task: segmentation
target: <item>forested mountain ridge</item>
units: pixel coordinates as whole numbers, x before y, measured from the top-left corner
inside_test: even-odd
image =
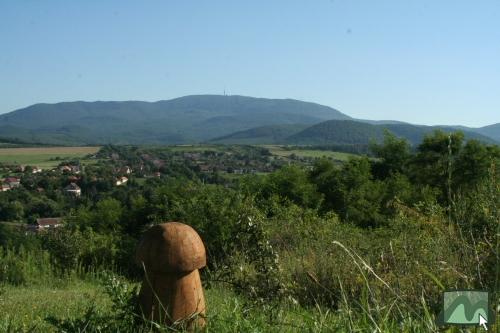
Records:
[[[383,137],[384,131],[388,130],[398,137],[405,138],[413,145],[415,145],[422,141],[424,136],[436,130],[441,130],[447,132],[455,131],[455,128],[442,126],[423,126],[400,123],[392,123],[375,125],[359,121],[347,120],[330,120],[300,129],[298,125],[260,127],[238,132],[211,140],[215,143],[223,143],[240,144],[244,143],[263,144],[289,144],[312,145],[329,145],[336,144],[347,145],[360,144],[365,145],[369,144],[371,140],[380,141]],[[467,139],[477,139],[487,143],[493,143],[494,140],[484,135],[461,129]]]
[[[499,142],[500,142],[500,123],[495,123],[497,124],[494,124],[475,129],[471,129],[476,132],[489,137]]]
[[[129,143],[156,143],[163,144],[197,142],[207,140],[236,131],[261,126],[291,124],[313,124],[330,119],[349,119],[351,118],[332,108],[318,104],[289,99],[269,99],[240,96],[194,95],[164,101],[152,102],[129,101],[123,102],[66,102],[54,104],[37,104],[5,114],[0,115],[0,136],[26,141],[62,144]]]
[[[290,136],[308,128],[310,126],[303,124],[289,124],[285,125],[274,125],[257,127],[242,131],[239,131],[222,137],[216,138],[210,141],[211,143],[232,144],[266,144],[285,143]]]
[[[413,144],[420,142],[425,134],[437,129],[448,131],[458,129],[464,132],[467,138],[475,138],[487,142],[500,141],[500,123],[479,128],[469,128],[461,126],[423,126],[388,120],[380,121],[354,119],[328,106],[291,99],[271,99],[240,96],[193,95],[156,102],[129,101],[117,102],[84,102],[80,101],[51,104],[37,104],[5,114],[0,115],[0,137],[21,142],[67,145],[104,144],[175,144],[204,142],[258,144],[268,143],[313,144],[366,144],[372,139],[378,140],[382,138],[383,129],[387,129],[398,136],[406,138]]]

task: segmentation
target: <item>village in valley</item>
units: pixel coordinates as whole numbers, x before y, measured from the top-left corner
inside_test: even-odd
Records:
[[[133,147],[108,145],[91,154],[83,155],[79,158],[63,159],[52,156],[51,161],[57,161],[54,165],[42,168],[36,165],[19,164],[14,162],[0,162],[0,187],[2,192],[10,192],[13,202],[0,201],[0,222],[15,223],[31,231],[45,230],[61,226],[73,207],[77,207],[79,202],[92,199],[108,191],[129,185],[132,187],[143,186],[148,182],[161,181],[162,178],[175,177],[180,174],[209,183],[221,184],[227,187],[242,176],[271,173],[284,165],[293,163],[308,167],[313,163],[314,158],[309,157],[273,155],[266,147],[246,146],[176,146],[154,147]],[[36,207],[31,211],[24,208],[21,215],[15,202],[31,201],[27,198],[40,198],[47,201],[46,207]]]

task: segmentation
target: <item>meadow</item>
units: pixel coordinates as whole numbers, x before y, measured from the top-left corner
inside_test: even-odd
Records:
[[[132,290],[135,294],[140,284],[122,280],[117,284],[116,277],[82,276],[69,277],[59,285],[53,282],[20,286],[3,285],[0,289],[0,332],[106,332],[123,327],[117,314],[123,305],[115,300],[127,298],[122,289]],[[246,298],[236,294],[224,285],[215,285],[205,291],[207,302],[207,326],[203,332],[345,332],[349,331],[368,332],[434,332],[438,331],[431,317],[416,320],[409,317],[401,322],[381,317],[387,310],[380,310],[378,316],[372,309],[365,313],[350,309],[334,311],[319,306],[306,308],[292,302],[272,303],[264,305],[256,305]],[[163,330],[147,323],[136,327],[133,331],[148,332],[179,332],[174,328]],[[111,280],[115,281],[113,291],[109,285]],[[452,328],[445,332],[460,332]]]
[[[335,161],[341,161],[345,162],[350,158],[357,156],[354,154],[324,150],[304,149],[289,149],[285,146],[275,145],[265,145],[261,146],[268,149],[272,155],[280,157],[285,157],[289,158],[290,156],[294,155],[298,157],[319,158],[329,158]]]
[[[294,149],[281,145],[250,145],[252,146],[261,147],[269,150],[272,155],[283,158],[288,158],[293,155],[298,157],[315,158],[329,158],[336,161],[346,161],[350,158],[357,156],[357,155],[349,153],[325,150],[310,149],[306,148],[302,149]],[[182,145],[168,146],[168,150],[175,152],[201,152],[212,151],[217,152],[224,151],[229,147],[236,150],[241,150],[243,146],[231,145],[209,145],[201,144],[199,145]],[[165,147],[160,148],[165,150]]]
[[[0,309],[2,316],[0,323],[0,331],[5,332],[58,332],[60,328],[51,324],[51,318],[56,318],[68,322],[76,321],[91,308],[97,314],[112,314],[112,301],[98,280],[87,279],[81,280],[76,279],[61,287],[53,286],[12,287],[7,286],[0,290]],[[253,331],[272,332],[285,330],[289,332],[322,332],[339,324],[339,320],[335,318],[333,314],[326,310],[317,309],[305,310],[296,306],[281,307],[277,317],[271,318],[264,312],[250,305],[242,298],[222,286],[206,289],[208,323],[207,332],[244,332]],[[83,332],[86,324],[90,326],[89,332],[99,331],[94,328],[96,317],[88,318],[88,322],[83,321],[81,327]],[[130,287],[136,287],[138,284],[130,284]]]
[[[175,152],[195,152],[214,151],[221,151],[221,146],[213,145],[174,145],[172,146],[168,146],[168,150]]]
[[[22,147],[24,148],[0,148],[0,163],[28,165],[35,166],[45,169],[51,168],[58,165],[62,160],[71,159],[81,159],[87,155],[96,153],[99,149],[99,147],[42,147],[28,148]]]
[[[39,281],[34,280],[23,285],[0,284],[0,331],[21,333],[34,332],[136,332],[148,333],[159,332],[180,332],[184,330],[173,327],[167,328],[158,326],[141,318],[139,314],[129,311],[134,307],[140,284],[105,271],[91,273],[73,272],[63,278],[54,276],[47,270]],[[252,300],[233,291],[230,286],[218,282],[205,289],[205,295],[207,303],[207,325],[202,332],[228,333],[233,332],[319,332],[369,332],[388,333],[392,332],[411,333],[443,332],[450,333],[468,332],[473,333],[483,331],[475,326],[465,331],[457,327],[439,328],[434,321],[434,315],[429,311],[419,314],[410,311],[398,319],[393,318],[391,312],[397,312],[403,304],[394,304],[390,307],[375,307],[367,301],[361,308],[354,306],[355,301],[346,299],[350,295],[344,294],[346,304],[335,311],[322,305],[311,306],[302,306],[291,300],[258,304]],[[371,292],[368,283],[364,292]],[[494,333],[497,325],[490,327]],[[128,317],[132,317],[132,325]]]

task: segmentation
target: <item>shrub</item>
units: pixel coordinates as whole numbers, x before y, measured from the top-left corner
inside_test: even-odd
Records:
[[[402,206],[396,207],[398,213],[387,228],[368,230],[339,222],[335,215],[321,218],[311,212],[305,212],[293,207],[283,211],[273,218],[274,224],[272,238],[276,244],[281,261],[283,274],[281,283],[287,286],[287,292],[293,299],[304,305],[313,305],[317,304],[333,308],[344,307],[347,299],[350,307],[363,307],[363,299],[372,306],[384,307],[396,302],[402,308],[423,313],[422,297],[429,301],[425,305],[435,308],[440,299],[439,294],[444,285],[449,288],[472,287],[474,282],[468,274],[466,259],[459,250],[462,244],[456,230],[448,228],[442,215],[426,216],[413,209]]]
[[[22,246],[17,249],[11,248],[4,248],[0,247],[0,283],[4,283],[16,285],[35,284],[48,284],[54,282],[55,270],[51,263],[49,254],[45,251],[37,250],[38,251],[27,250]]]
[[[226,268],[236,291],[245,295],[250,299],[262,303],[280,300],[285,293],[285,287],[281,278],[282,272],[280,267],[278,254],[269,240],[269,236],[265,228],[263,216],[255,209],[251,209],[241,212],[233,232],[232,255],[229,259]]]

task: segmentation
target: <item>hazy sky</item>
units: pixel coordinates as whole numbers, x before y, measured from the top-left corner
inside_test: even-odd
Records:
[[[174,1],[102,1],[0,0],[0,113],[42,102],[112,100],[142,100],[153,101],[194,94],[235,94],[260,97],[293,98],[329,105],[353,117],[372,119],[394,119],[423,124],[458,124],[480,126],[500,121],[500,0],[432,0],[426,1],[328,0]]]

